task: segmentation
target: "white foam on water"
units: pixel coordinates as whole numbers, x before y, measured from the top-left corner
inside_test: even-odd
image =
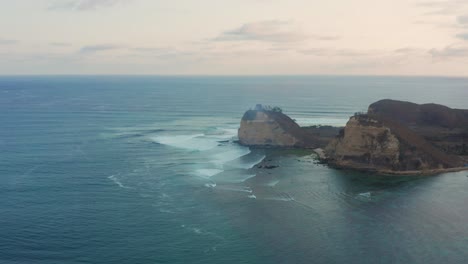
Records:
[[[210,188],[214,188],[218,185],[215,183],[207,183],[206,182],[205,187]]]
[[[296,200],[292,197],[267,197],[269,198],[262,198],[265,200],[282,201],[294,201]]]
[[[197,234],[202,234],[202,232],[200,228],[191,228],[192,231]]]
[[[240,192],[253,193],[253,191],[248,187],[235,187],[233,186],[229,187],[225,186],[221,186],[216,189],[218,189],[228,191]]]
[[[217,140],[218,141],[222,141],[231,140],[237,137],[237,128],[216,128],[216,130],[214,131],[208,132],[207,131],[206,136]]]
[[[275,187],[280,181],[281,180],[276,180],[272,181],[266,184],[267,186],[271,187]]]
[[[266,156],[257,156],[241,158],[251,153],[249,148],[231,142],[237,135],[237,127],[233,126],[228,126],[224,128],[216,127],[208,128],[201,133],[188,134],[182,135],[168,135],[166,131],[164,134],[149,134],[146,137],[157,143],[168,146],[180,149],[185,149],[191,151],[196,151],[196,153],[186,153],[191,155],[196,162],[192,168],[191,175],[207,179],[229,170],[238,169],[250,169],[263,160]],[[239,183],[255,176],[241,171],[233,179],[229,179],[228,175],[222,175],[219,177],[227,176],[227,182],[232,183]],[[217,185],[212,178],[208,183],[203,183],[207,187],[213,188]],[[241,192],[246,190],[237,190]]]
[[[130,189],[130,187],[123,185],[116,176],[118,175],[112,175],[107,178],[111,180],[120,187],[126,189]]]
[[[264,155],[259,158],[253,161],[249,162],[237,163],[233,163],[227,165],[237,168],[244,169],[250,169],[252,168],[264,160],[266,156]]]
[[[177,135],[167,136],[169,135],[161,136],[151,136],[150,139],[157,143],[177,148],[183,149],[203,151],[209,150],[214,148],[218,146],[218,142],[212,139],[206,138],[204,134],[196,134],[192,135]]]
[[[228,162],[231,161],[235,160],[243,156],[250,154],[251,152],[248,147],[235,146],[231,146],[230,145],[229,150],[217,153],[212,156],[212,158],[211,162],[218,165],[223,165]]]
[[[281,201],[295,201],[294,197],[293,197],[287,193],[281,193],[277,195],[279,196],[270,197],[262,198],[266,200]]]
[[[248,196],[248,198],[255,199],[257,199],[257,197],[253,194],[252,194]]]
[[[219,182],[228,183],[242,183],[246,181],[251,178],[255,177],[257,175],[255,174],[243,174],[243,173],[239,171],[236,171],[232,173],[221,174],[214,177],[215,180]]]
[[[242,182],[244,182],[251,178],[255,177],[256,175],[257,174],[253,174],[251,175],[247,175],[244,177],[243,178],[241,181]]]
[[[198,176],[205,177],[211,177],[220,173],[224,171],[223,170],[217,169],[199,169],[195,171]]]
[[[370,193],[372,192],[366,192],[362,193],[359,193],[358,196],[368,198],[370,198],[372,194]]]

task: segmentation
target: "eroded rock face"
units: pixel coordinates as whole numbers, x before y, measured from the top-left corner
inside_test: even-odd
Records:
[[[298,147],[311,148],[315,147],[313,136],[306,133],[289,117],[279,112],[268,111],[264,110],[249,110],[244,115],[241,121],[240,127],[238,131],[239,142],[244,145],[251,146],[262,146],[285,147]]]
[[[238,134],[240,143],[249,146],[260,146],[313,148],[320,155],[321,159],[337,167],[400,174],[416,174],[420,172],[428,173],[450,169],[463,169],[468,163],[468,110],[453,109],[435,104],[419,105],[407,102],[388,100],[382,100],[371,105],[367,113],[357,114],[351,118],[344,129],[336,136],[341,128],[307,127],[302,128],[290,118],[273,108],[266,110],[260,106],[253,110],[247,111],[243,116]],[[325,148],[324,152],[317,148]]]
[[[325,149],[326,155],[330,158],[330,162],[342,167],[353,167],[366,169],[374,167],[392,169],[399,167],[400,149],[400,143],[397,137],[393,134],[389,128],[384,126],[377,121],[367,117],[351,117],[341,135],[332,141]]]

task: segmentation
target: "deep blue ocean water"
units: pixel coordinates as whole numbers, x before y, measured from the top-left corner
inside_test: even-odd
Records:
[[[313,153],[305,151],[253,150],[239,146],[234,141],[244,111],[259,103],[279,106],[302,125],[322,124],[343,125],[354,112],[365,111],[370,103],[385,98],[406,100],[421,103],[435,102],[456,108],[468,108],[468,79],[456,78],[390,77],[140,77],[110,76],[38,77],[0,77],[0,264],[99,263],[465,263],[468,258],[468,172],[461,172],[429,177],[387,177],[330,169],[315,162]],[[252,168],[263,159],[279,164],[279,168],[272,170]]]

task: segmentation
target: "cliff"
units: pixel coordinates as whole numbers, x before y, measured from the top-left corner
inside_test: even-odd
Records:
[[[245,113],[242,119],[238,133],[239,142],[244,145],[253,146],[291,147],[308,148],[313,148],[317,147],[317,140],[314,136],[303,131],[298,124],[286,115],[280,112],[269,111],[269,110],[258,109],[256,110],[250,110]]]
[[[400,142],[388,127],[384,126],[376,120],[365,116],[357,116],[351,118],[340,135],[329,144],[325,149],[326,156],[333,165],[341,167],[350,167],[362,169],[375,169],[376,164],[389,169],[393,169],[399,166],[400,156]]]
[[[425,104],[421,105],[408,102],[389,100],[382,100],[370,105],[367,113],[356,114],[351,118],[343,129],[334,127],[301,127],[278,108],[264,108],[258,104],[255,110],[248,110],[242,118],[238,134],[240,143],[248,146],[300,148],[308,148],[315,149],[322,160],[335,167],[395,174],[427,174],[468,169],[468,110],[454,109],[445,106],[434,104]]]
[[[452,109],[444,106],[432,104],[421,105],[405,102],[390,100],[382,100],[371,105],[367,114],[356,115],[350,119],[342,133],[325,148],[328,163],[337,167],[377,171],[389,173],[405,173],[436,172],[454,168],[462,168],[467,162],[466,144],[468,140],[467,110]]]

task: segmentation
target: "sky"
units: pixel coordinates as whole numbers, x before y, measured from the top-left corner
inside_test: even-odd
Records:
[[[124,74],[179,75],[407,75],[430,76],[468,76],[468,0],[256,0],[0,0],[0,75],[43,74]]]

